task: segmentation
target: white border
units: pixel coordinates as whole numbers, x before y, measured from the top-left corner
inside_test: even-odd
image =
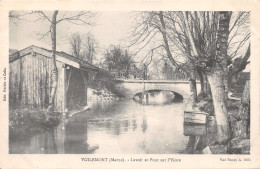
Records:
[[[0,15],[1,19],[0,26],[0,56],[1,60],[0,65],[0,125],[0,168],[260,168],[260,130],[259,101],[260,93],[259,88],[260,80],[260,71],[259,67],[260,55],[260,0],[198,0],[194,1],[188,0],[133,0],[122,1],[118,0],[98,0],[94,1],[74,0],[44,0],[40,1],[32,0],[2,0],[0,3]],[[91,154],[79,155],[8,155],[8,102],[2,102],[2,86],[3,82],[2,73],[3,68],[6,68],[8,73],[8,62],[9,36],[8,14],[9,10],[37,10],[35,9],[48,10],[76,10],[117,11],[144,10],[189,10],[193,11],[198,10],[209,10],[251,11],[251,44],[251,101],[251,155],[177,155],[173,154],[163,155],[156,155],[154,154],[146,155],[131,154],[123,155],[116,154],[102,155]],[[139,158],[179,158],[183,161],[172,163],[137,163],[127,163],[85,162],[80,161],[82,157],[103,157],[107,158],[111,157],[126,158],[132,157]],[[234,158],[238,159],[251,158],[251,162],[221,162],[219,158]],[[8,87],[8,79],[7,84]]]

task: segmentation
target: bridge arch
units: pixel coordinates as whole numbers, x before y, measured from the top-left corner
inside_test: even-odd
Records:
[[[164,91],[170,92],[174,93],[175,96],[173,100],[171,101],[177,102],[182,101],[184,99],[183,95],[174,91],[168,90],[161,90],[157,89],[154,89],[150,90],[146,90],[146,92],[150,93]],[[141,96],[143,92],[144,91],[141,91],[137,93],[133,96]]]
[[[184,98],[188,98],[189,97],[189,93],[182,89],[182,90],[178,88],[174,87],[166,86],[163,87],[159,85],[154,86],[152,85],[149,85],[145,86],[145,91],[161,90],[166,91],[171,91],[180,95]],[[137,93],[143,92],[144,88],[136,88],[137,90],[132,92],[134,93],[133,96]]]

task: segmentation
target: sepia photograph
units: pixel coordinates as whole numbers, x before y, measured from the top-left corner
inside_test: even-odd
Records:
[[[137,11],[44,10],[9,10],[9,19],[8,100],[9,107],[8,114],[8,154],[15,154],[179,154],[183,155],[214,154],[230,154],[251,155],[250,140],[251,123],[250,116],[250,82],[251,40],[250,11],[202,11],[195,10],[177,11],[169,10]]]

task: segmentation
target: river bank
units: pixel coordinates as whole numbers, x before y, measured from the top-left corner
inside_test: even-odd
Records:
[[[31,136],[43,131],[51,130],[58,126],[62,118],[69,118],[74,115],[80,112],[90,109],[94,103],[104,100],[112,100],[110,101],[122,99],[121,95],[115,91],[112,81],[108,77],[108,79],[97,80],[97,82],[91,84],[87,91],[88,95],[88,106],[83,107],[77,104],[72,106],[64,113],[54,112],[50,111],[46,108],[35,108],[26,106],[22,106],[10,107],[9,114],[9,136],[10,142],[17,140],[21,138]]]
[[[33,135],[41,131],[51,130],[52,129],[58,125],[60,121],[62,115],[58,113],[56,113],[50,112],[44,109],[23,107],[21,106],[22,107],[11,108],[9,111],[9,136],[10,142],[24,137],[28,137],[28,135]]]
[[[29,133],[32,135],[38,132],[46,130],[50,130],[59,125],[61,119],[64,118],[68,118],[77,113],[85,110],[90,109],[93,104],[94,103],[103,100],[119,100],[119,97],[109,91],[110,90],[105,89],[99,90],[91,89],[91,88],[88,90],[89,94],[88,108],[85,107],[75,106],[74,105],[74,109],[66,113],[52,112],[44,108],[34,108],[23,106],[19,106],[10,108],[9,113],[9,128],[10,142],[14,139],[20,138]]]
[[[250,102],[245,103],[242,99],[234,98],[236,99],[232,98],[227,100],[227,107],[230,129],[231,129],[230,138],[231,139],[224,143],[219,143],[215,140],[217,140],[217,125],[214,116],[214,109],[212,100],[205,99],[200,101],[197,105],[199,110],[203,111],[209,114],[208,122],[207,127],[207,134],[205,138],[205,146],[202,148],[205,150],[194,152],[197,153],[201,153],[224,154],[250,154]]]

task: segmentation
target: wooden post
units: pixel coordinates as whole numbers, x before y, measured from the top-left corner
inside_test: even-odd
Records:
[[[63,74],[63,85],[64,83],[63,87],[62,92],[63,90],[63,113],[66,113],[67,107],[67,84],[66,81],[67,81],[66,77],[67,79],[66,74],[66,66],[64,63],[62,68]]]
[[[81,70],[81,72],[84,82],[84,90],[85,102],[87,106],[87,78],[86,78],[83,70]]]
[[[73,70],[69,68],[71,67],[66,67],[66,71],[68,68],[69,72],[68,78],[66,77],[67,78],[66,81],[67,81],[66,86],[66,93],[67,93],[70,82],[72,71]]]

